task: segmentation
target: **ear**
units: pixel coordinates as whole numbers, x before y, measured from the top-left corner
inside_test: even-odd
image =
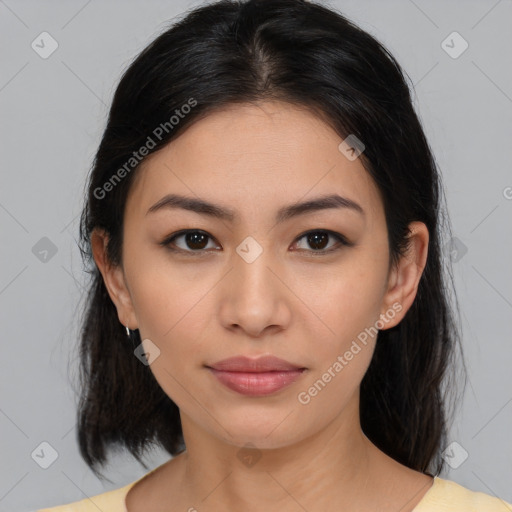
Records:
[[[105,231],[95,228],[91,235],[91,245],[94,258],[97,265],[103,277],[104,282],[110,297],[117,309],[118,317],[123,326],[127,326],[131,329],[137,329],[137,322],[130,294],[126,284],[124,273],[122,266],[113,266],[107,258],[106,249],[108,241],[108,235]]]
[[[413,303],[416,296],[419,282],[427,261],[429,238],[429,233],[427,227],[423,222],[416,221],[409,224],[410,233],[408,238],[409,242],[409,247],[396,266],[391,269],[388,281],[388,287],[383,300],[384,311],[381,311],[381,318],[385,317],[387,321],[381,322],[385,325],[381,330],[390,328],[399,324]],[[396,312],[392,319],[388,318],[385,312],[391,309]],[[396,306],[401,305],[401,308]]]

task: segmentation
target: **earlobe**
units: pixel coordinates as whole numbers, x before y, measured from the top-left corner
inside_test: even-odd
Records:
[[[420,279],[425,268],[428,254],[429,236],[428,230],[426,226],[423,222],[415,221],[410,224],[409,244],[405,254],[400,259],[400,260],[390,273],[388,289],[384,298],[383,303],[386,309],[392,308],[394,304],[400,304],[401,308],[399,313],[395,315],[393,319],[387,323],[385,328],[390,328],[398,324],[403,318],[413,303],[416,296]],[[380,314],[386,315],[385,311]]]
[[[109,295],[116,307],[119,320],[123,325],[133,329],[137,329],[137,324],[129,291],[126,285],[124,273],[121,266],[115,266],[110,263],[108,259],[106,250],[108,241],[108,234],[104,231],[96,228],[91,235],[91,245],[94,259],[102,276]]]

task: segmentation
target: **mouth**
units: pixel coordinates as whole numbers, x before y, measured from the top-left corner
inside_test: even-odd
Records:
[[[277,392],[295,382],[307,368],[289,362],[272,356],[265,356],[255,359],[251,359],[244,356],[240,356],[226,359],[206,367],[219,382],[233,391],[246,396],[266,396]]]
[[[223,384],[230,389],[243,395],[254,396],[263,396],[272,394],[286,387],[294,382],[301,376],[305,369],[300,369],[284,371],[256,372],[239,372],[219,370],[209,368],[210,372]]]
[[[256,358],[251,358],[244,356],[239,356],[233,357],[219,361],[207,366],[217,370],[225,371],[254,373],[252,372],[292,371],[303,369],[305,368],[300,365],[294,364],[283,359],[281,359],[271,355],[267,355]]]

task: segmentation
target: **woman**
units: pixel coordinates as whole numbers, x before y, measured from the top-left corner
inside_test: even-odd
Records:
[[[497,497],[473,491],[439,477],[447,444],[448,408],[442,385],[453,371],[459,339],[442,269],[448,265],[441,252],[441,181],[399,65],[380,43],[336,12],[314,3],[296,0],[251,0],[243,2],[224,1],[198,8],[151,43],[129,67],[118,86],[92,172],[81,224],[82,252],[87,262],[94,258],[81,346],[82,382],[78,435],[82,457],[96,474],[106,459],[105,449],[119,442],[138,458],[152,442],[165,448],[173,458],[126,487],[46,511],[215,511],[219,510],[274,511],[502,511],[508,505]]]

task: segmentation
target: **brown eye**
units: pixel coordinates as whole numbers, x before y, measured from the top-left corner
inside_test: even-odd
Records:
[[[210,235],[200,230],[183,230],[168,237],[160,244],[172,251],[186,253],[190,255],[199,255],[215,250],[220,250],[215,245],[208,248],[208,242],[214,239]],[[307,247],[299,247],[299,250],[319,255],[330,253],[340,249],[343,246],[353,246],[354,244],[350,242],[341,234],[327,230],[317,230],[305,233],[296,239],[296,246],[302,239],[306,240]]]
[[[196,232],[192,232],[182,235],[188,248],[195,249],[195,250],[199,249],[203,249],[206,247],[207,243],[208,236],[202,233]]]
[[[322,232],[317,232],[306,235],[307,242],[312,248],[317,249],[324,250],[329,240],[329,234]]]
[[[306,248],[305,250],[310,252],[327,253],[338,249],[342,246],[348,246],[352,245],[341,235],[337,233],[325,230],[319,230],[317,231],[310,231],[300,236],[297,240],[299,241],[305,238],[307,246],[313,250]],[[339,243],[329,246],[329,239],[333,239]],[[303,248],[300,248],[301,251]]]
[[[208,240],[211,240],[211,237],[203,231],[195,230],[191,230],[187,231],[184,231],[174,234],[160,244],[167,247],[171,250],[186,252],[204,252],[208,247]],[[175,242],[180,240],[180,244]]]

